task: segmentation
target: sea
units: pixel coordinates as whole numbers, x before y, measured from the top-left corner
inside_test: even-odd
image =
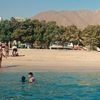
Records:
[[[33,72],[35,77],[35,82],[32,83],[28,83],[28,72],[0,72],[0,100],[100,100],[100,73],[98,72]],[[26,77],[26,82],[22,83],[21,81],[21,77],[24,76]]]

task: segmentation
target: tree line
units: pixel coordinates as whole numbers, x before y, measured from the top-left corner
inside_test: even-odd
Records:
[[[95,49],[95,47],[100,47],[100,25],[90,25],[86,27],[83,29],[81,29],[74,25],[69,26],[65,27],[63,26],[59,26],[53,21],[50,22],[35,20],[28,19],[24,21],[18,21],[14,18],[13,17],[9,20],[4,20],[0,22],[0,41],[3,42],[13,41],[14,40],[21,41],[21,43],[28,43],[35,44],[44,48],[49,48],[50,44],[55,42],[58,41],[62,44],[66,43],[71,42],[75,45],[81,45],[85,47],[87,46],[88,47],[91,49]]]

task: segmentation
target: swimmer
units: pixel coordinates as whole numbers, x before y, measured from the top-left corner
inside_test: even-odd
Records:
[[[21,81],[21,82],[25,82],[26,81],[26,77],[24,76],[22,76]]]
[[[35,81],[35,79],[32,72],[29,72],[28,75],[29,79],[28,82],[31,83]]]

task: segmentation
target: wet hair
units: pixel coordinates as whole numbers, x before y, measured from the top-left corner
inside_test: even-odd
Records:
[[[26,81],[26,77],[24,76],[22,76],[21,81],[24,82]]]
[[[32,76],[33,76],[33,73],[31,72],[27,73]]]

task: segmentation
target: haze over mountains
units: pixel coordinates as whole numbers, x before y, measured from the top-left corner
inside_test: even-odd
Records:
[[[60,12],[54,11],[49,11],[40,13],[33,17],[31,18],[33,19],[37,19],[41,21],[41,20],[52,21],[56,21],[58,25],[68,26],[71,25],[76,25],[78,27],[83,28],[89,25],[100,25],[100,10],[95,11],[83,10],[79,10],[77,11],[58,11]]]

